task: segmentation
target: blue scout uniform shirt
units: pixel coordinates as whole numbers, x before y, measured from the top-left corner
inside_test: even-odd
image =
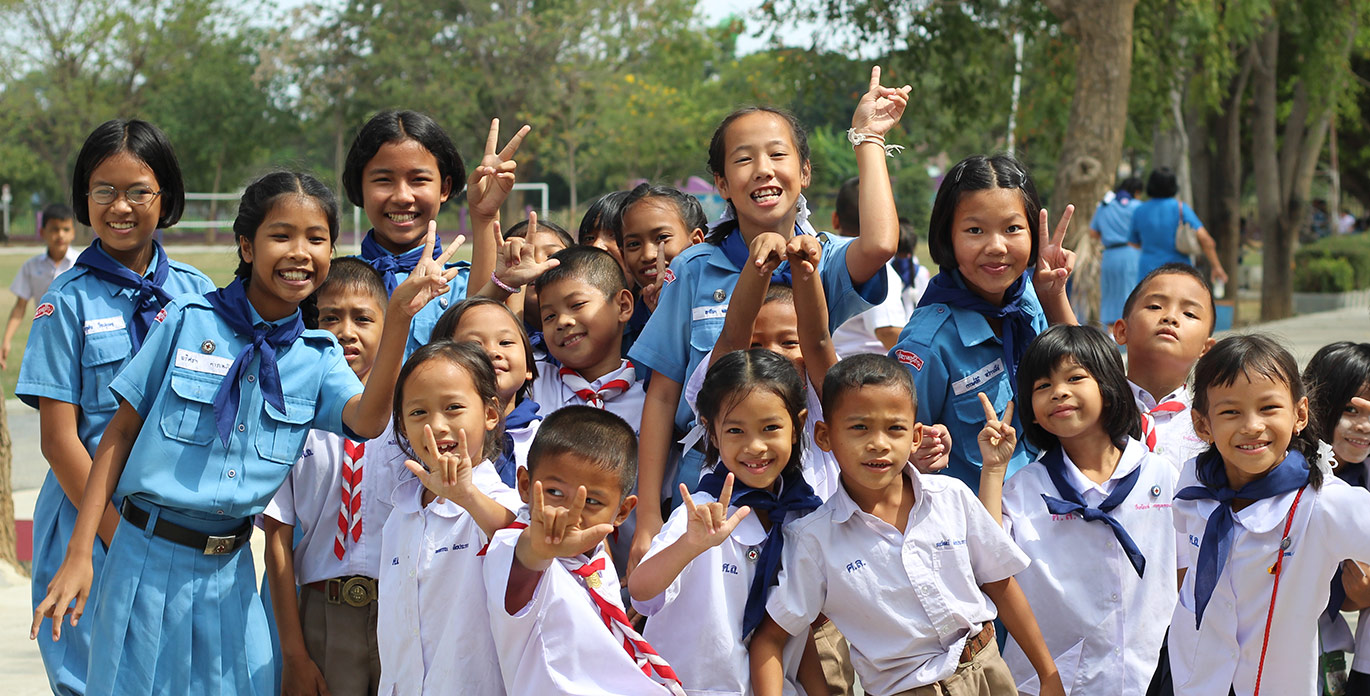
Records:
[[[449,292],[442,296],[431,301],[415,314],[412,320],[404,354],[406,359],[415,351],[430,340],[433,329],[441,315],[449,307],[466,299],[469,277],[469,263],[462,261],[447,264],[446,268],[460,268],[459,272],[449,283]],[[395,271],[396,283],[402,283],[410,273],[406,271]],[[364,257],[359,255],[354,258],[369,261]]]
[[[1111,200],[1099,206],[1090,222],[1090,229],[1099,232],[1102,245],[1107,249],[1129,243],[1133,213],[1140,204],[1136,199],[1115,197]]]
[[[916,387],[918,422],[930,425],[940,423],[947,427],[953,440],[950,461],[946,471],[978,492],[981,461],[977,439],[985,423],[985,414],[977,394],[986,393],[997,414],[1002,414],[1013,395],[1002,342],[993,332],[984,316],[974,311],[936,303],[917,308],[890,353],[910,370]],[[1012,424],[1019,435],[1017,447],[1009,463],[1006,476],[1010,476],[1035,459],[1035,451],[1029,451],[1016,406]],[[1031,325],[1036,335],[1049,326],[1031,283],[1023,291],[1023,307],[1031,316]]]
[[[1154,269],[1166,263],[1175,262],[1190,264],[1191,259],[1175,250],[1175,238],[1179,221],[1181,206],[1183,206],[1184,219],[1191,227],[1198,228],[1204,226],[1189,205],[1178,204],[1174,197],[1148,200],[1133,210],[1128,241],[1141,247],[1137,278],[1141,278]]]
[[[101,436],[119,403],[107,387],[132,355],[130,332],[131,319],[136,309],[135,290],[118,286],[99,279],[85,266],[77,266],[55,279],[36,310],[15,391],[22,402],[36,408],[41,397],[78,405],[77,435],[92,457]],[[168,259],[169,271],[163,287],[173,297],[203,293],[214,289],[213,283],[202,273],[188,265]],[[148,276],[155,270],[157,260],[155,255],[148,267]]]
[[[109,387],[136,409],[144,421],[116,489],[117,496],[134,495],[152,503],[211,520],[249,517],[263,511],[299,456],[311,427],[360,440],[343,426],[342,411],[348,400],[364,390],[361,383],[346,363],[341,350],[330,332],[307,329],[299,340],[276,354],[286,409],[284,414],[265,402],[257,381],[260,357],[256,357],[242,381],[238,417],[227,449],[217,437],[212,401],[225,374],[250,336],[238,335],[223,322],[202,294],[174,300],[137,354]],[[264,321],[253,310],[253,324]],[[270,324],[275,325],[292,320],[292,316]]]
[[[715,344],[723,326],[730,297],[739,278],[740,268],[732,263],[719,245],[707,242],[689,247],[673,259],[667,271],[657,307],[629,351],[629,360],[683,385]],[[847,320],[883,301],[888,289],[886,265],[869,280],[854,288],[846,263],[846,254],[852,239],[818,234],[823,250],[818,269],[829,307],[829,329],[833,330]],[[689,404],[681,398],[674,422],[680,430],[688,430],[694,416]]]

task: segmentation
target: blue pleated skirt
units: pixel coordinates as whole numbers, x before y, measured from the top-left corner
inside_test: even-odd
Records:
[[[1140,257],[1140,250],[1127,246],[1103,250],[1100,268],[1100,319],[1106,329],[1111,327],[1114,322],[1122,317],[1123,309],[1126,299],[1138,282],[1138,264]]]
[[[48,585],[64,560],[77,518],[77,508],[67,497],[53,474],[49,469],[35,504],[33,526],[32,600],[34,608],[46,597]],[[88,618],[75,626],[65,623],[59,641],[51,641],[51,619],[42,621],[37,642],[52,692],[65,696],[85,693],[87,668],[90,657],[90,624]],[[102,544],[96,542],[92,559],[93,577],[98,585],[106,554]],[[95,606],[99,593],[92,591],[85,609],[87,618]]]

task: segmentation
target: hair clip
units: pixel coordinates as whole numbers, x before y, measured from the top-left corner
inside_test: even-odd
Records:
[[[959,184],[963,173],[967,166],[964,162],[957,167],[954,183]]]

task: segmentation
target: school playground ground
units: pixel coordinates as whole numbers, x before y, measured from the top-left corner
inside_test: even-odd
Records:
[[[29,581],[6,564],[0,563],[0,675],[4,675],[4,692],[13,696],[50,694],[36,645],[27,639],[32,616]],[[1320,346],[1339,340],[1370,341],[1370,310],[1358,308],[1302,316],[1258,326],[1245,327],[1241,332],[1264,331],[1277,336],[1303,365]],[[17,520],[32,520],[33,506],[47,468],[39,447],[37,412],[13,398],[6,398],[5,405],[13,446],[12,480]],[[236,260],[230,247],[199,248],[189,253],[173,250],[171,256],[195,265],[221,285],[230,277]],[[0,248],[0,278],[5,286],[23,260],[42,250],[36,247],[31,249]],[[16,355],[0,378],[6,397],[11,394],[17,370],[18,354],[27,334],[25,326],[14,341]],[[5,289],[0,291],[0,317],[7,317],[14,298]],[[253,549],[259,571],[262,567],[261,538],[259,534],[253,536]],[[356,253],[341,248],[339,253]]]

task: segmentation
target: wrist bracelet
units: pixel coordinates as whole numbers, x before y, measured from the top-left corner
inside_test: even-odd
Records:
[[[512,295],[520,291],[516,288],[512,287],[503,282],[497,277],[496,273],[492,272],[490,278],[491,282],[504,291]]]
[[[854,149],[858,146],[868,141],[879,141],[885,151],[887,157],[893,157],[895,153],[903,150],[904,146],[892,144],[886,144],[884,136],[872,133],[858,132],[853,128],[847,130],[847,137]]]

